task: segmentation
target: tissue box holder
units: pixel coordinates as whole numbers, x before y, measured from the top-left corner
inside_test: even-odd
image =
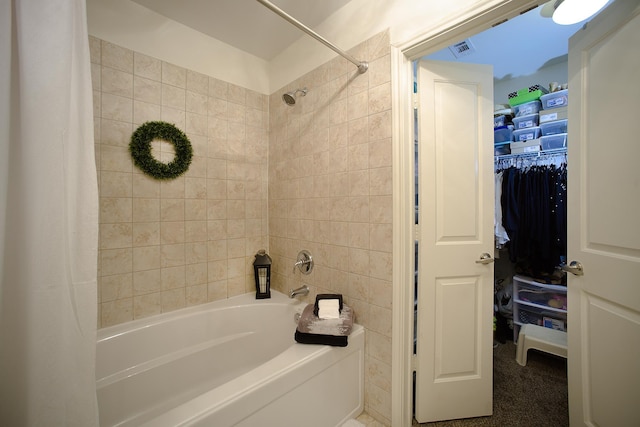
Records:
[[[319,305],[319,301],[323,299],[338,299],[339,301],[339,311],[342,312],[343,306],[343,298],[341,294],[318,294],[315,301],[313,315],[318,316]]]
[[[353,325],[353,312],[349,306],[341,304],[340,318],[336,319],[320,319],[315,313],[317,304],[308,304],[301,314],[295,334],[295,341],[304,344],[318,344],[342,347],[348,346],[348,336],[351,332]]]

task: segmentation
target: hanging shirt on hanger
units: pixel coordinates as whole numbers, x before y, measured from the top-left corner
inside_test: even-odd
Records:
[[[502,223],[502,206],[501,199],[502,191],[503,171],[499,171],[499,172],[495,174],[495,208],[494,229],[496,248],[500,249],[509,241],[509,237]]]

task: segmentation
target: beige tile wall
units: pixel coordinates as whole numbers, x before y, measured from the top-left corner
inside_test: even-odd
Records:
[[[248,292],[254,289],[252,268],[253,256],[258,249],[267,248],[268,97],[263,95],[141,54],[95,38],[90,38],[94,95],[95,134],[100,203],[99,275],[99,326],[104,327],[155,314]],[[172,123],[185,132],[192,143],[194,156],[188,172],[174,180],[161,182],[144,175],[132,162],[128,149],[131,134],[142,122],[160,120]],[[173,158],[172,144],[153,142],[155,157],[167,162]]]
[[[308,283],[313,292],[305,299],[311,303],[318,292],[341,292],[367,330],[366,349],[365,410],[384,425],[390,425],[391,411],[392,190],[391,171],[391,105],[389,35],[385,32],[352,49],[352,55],[370,61],[369,72],[359,75],[353,65],[339,56],[268,97],[158,60],[95,38],[90,39],[94,88],[95,134],[100,191],[99,326],[103,327],[254,290],[252,266],[254,252],[267,247],[274,260],[272,286],[282,291]],[[195,153],[189,171],[174,181],[158,182],[141,173],[133,164],[127,149],[131,134],[141,123],[152,120],[169,121],[187,133]],[[291,271],[297,252],[303,248],[312,251],[315,269],[308,277]],[[310,90],[293,108],[283,105],[281,94],[304,86]],[[163,162],[172,159],[171,144],[154,144],[154,152]]]
[[[385,32],[363,43],[350,52],[356,57],[368,60],[371,68],[361,76],[353,65],[340,56],[272,94],[269,101],[270,121],[269,166],[269,248],[274,261],[273,287],[284,291],[307,283],[313,291],[305,300],[313,302],[317,293],[342,293],[346,303],[354,308],[358,322],[366,327],[366,360],[365,411],[389,426],[391,414],[392,226],[392,184],[390,50],[389,35]],[[297,254],[300,249],[307,249],[313,254],[315,265],[313,272],[307,276],[291,272]],[[282,93],[305,87],[309,90],[307,95],[298,99],[295,106],[287,107],[281,99]]]

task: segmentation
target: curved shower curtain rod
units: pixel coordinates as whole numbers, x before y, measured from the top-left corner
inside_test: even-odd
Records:
[[[343,51],[334,45],[302,23],[269,1],[267,0],[256,0],[260,3],[292,24],[300,29],[337,53],[357,66],[360,74],[365,73],[368,69],[368,62],[364,61],[359,61],[349,54]]]

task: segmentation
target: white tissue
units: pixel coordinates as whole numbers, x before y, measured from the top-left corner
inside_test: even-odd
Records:
[[[339,299],[322,299],[318,301],[318,317],[321,319],[335,319],[339,318],[340,313],[339,312]]]

